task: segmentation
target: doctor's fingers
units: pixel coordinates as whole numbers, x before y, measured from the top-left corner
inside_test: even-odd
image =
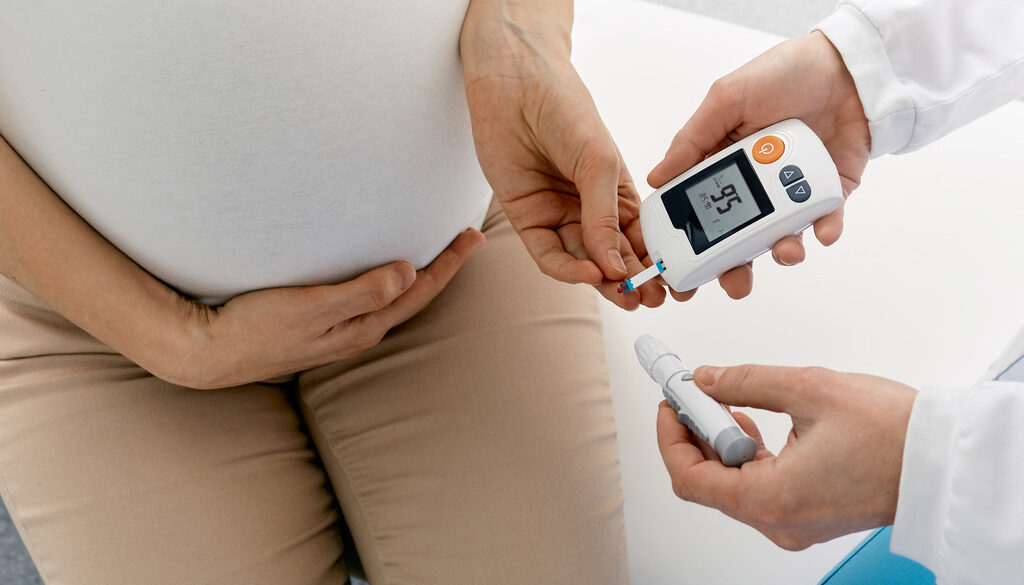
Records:
[[[806,255],[802,234],[785,237],[775,243],[771,250],[774,261],[778,264],[785,266],[792,266],[800,263],[804,261]]]
[[[698,289],[693,289],[686,291],[678,292],[673,289],[666,284],[669,293],[674,300],[681,302],[689,301],[691,299],[696,295]],[[658,279],[661,279],[660,275]]]
[[[815,221],[812,227],[816,238],[823,246],[830,246],[837,242],[844,230],[844,220],[845,202],[840,207]],[[803,232],[794,236],[788,236],[776,242],[772,249],[772,257],[779,265],[792,266],[803,262],[807,256],[803,242]]]
[[[845,201],[840,207],[823,217],[814,222],[814,232],[817,239],[825,246],[830,246],[838,240],[843,232],[844,226]]]
[[[823,368],[813,367],[804,368],[756,365],[740,365],[720,368],[703,366],[694,371],[694,382],[707,394],[721,403],[734,406],[746,406],[791,414],[795,417],[810,418],[819,410],[818,406],[829,393],[824,391],[838,384],[837,373]]]
[[[663,159],[648,174],[648,183],[655,188],[659,188],[673,178],[695,165],[720,148],[723,142],[736,138],[729,135],[742,123],[744,110],[743,105],[745,98],[742,88],[735,88],[732,73],[714,82],[702,102],[692,116],[674,137]]]
[[[752,261],[745,264],[734,268],[720,275],[718,279],[720,285],[731,299],[740,299],[746,297],[751,293],[753,285],[753,272]]]
[[[757,445],[757,452],[755,455],[755,461],[769,457],[774,457],[774,453],[767,449],[762,435],[754,420],[744,413],[738,412],[730,412],[742,430],[754,439]]]
[[[707,458],[694,437],[687,428],[679,423],[675,412],[664,400],[659,407],[657,419],[657,433],[659,449],[664,463],[671,479],[672,489],[676,496],[683,500],[717,508],[728,505],[735,497],[730,495],[737,490],[738,470],[725,467],[719,460]]]
[[[673,492],[680,499],[717,509],[743,522],[750,524],[756,520],[752,514],[760,504],[756,497],[758,493],[774,489],[770,483],[773,479],[770,472],[776,459],[764,449],[754,461],[746,463],[740,468],[725,467],[717,457],[707,457],[702,451],[694,436],[684,426],[679,424],[675,413],[665,401],[659,408],[657,425],[659,449],[664,463],[671,479]]]
[[[716,459],[709,459],[703,455],[689,432],[676,421],[675,412],[664,402],[658,412],[658,439],[662,457],[671,479],[673,492],[680,499],[716,509],[736,520],[753,527],[781,547],[793,550],[799,550],[819,540],[808,534],[801,524],[793,522],[800,505],[799,496],[792,496],[797,490],[787,489],[776,459],[759,440],[759,451],[755,460],[744,464],[741,468],[728,468]],[[757,429],[748,425],[749,419],[740,415],[736,420],[754,437]]]

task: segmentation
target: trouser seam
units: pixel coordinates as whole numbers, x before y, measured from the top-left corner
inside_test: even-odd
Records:
[[[361,516],[375,550],[376,559],[382,559],[380,548],[377,544],[377,537],[366,518],[364,511],[366,509],[346,470],[343,457],[328,437],[316,411],[300,394],[299,398],[304,406],[308,409],[313,424],[316,428],[317,433],[323,436],[329,452],[338,463],[339,472],[358,508],[357,512]],[[347,513],[342,506],[342,520],[348,524]],[[376,562],[383,574],[385,569],[384,562]],[[341,504],[335,487],[335,499]],[[387,575],[382,575],[387,583],[391,582]],[[333,478],[327,473],[328,480],[334,482]],[[364,570],[367,563],[363,562]],[[351,580],[351,574],[348,579]]]

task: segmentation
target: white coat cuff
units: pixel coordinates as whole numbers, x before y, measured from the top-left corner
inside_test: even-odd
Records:
[[[965,390],[923,389],[916,397],[909,420],[904,450],[897,508],[890,546],[893,553],[907,557],[929,567],[936,567],[939,563],[944,531],[948,516],[954,463],[950,455],[955,452],[954,443],[959,432],[957,414],[965,408],[972,391]]]
[[[916,116],[915,104],[910,94],[895,74],[880,33],[873,23],[854,6],[844,4],[813,28],[821,31],[838,50],[853,79],[868,121],[871,138],[871,158],[899,150],[908,145],[912,137]]]

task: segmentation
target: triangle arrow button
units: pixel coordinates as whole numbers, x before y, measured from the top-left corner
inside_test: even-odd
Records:
[[[811,189],[807,181],[801,181],[786,188],[787,193],[790,199],[795,202],[800,203],[808,200],[811,194]]]
[[[788,186],[804,178],[801,170],[796,165],[788,165],[783,167],[779,174],[779,179],[783,186]]]

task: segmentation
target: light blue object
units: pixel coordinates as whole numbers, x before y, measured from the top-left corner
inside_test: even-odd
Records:
[[[820,581],[819,585],[935,585],[936,579],[933,573],[923,566],[909,559],[890,552],[891,526],[875,530]]]
[[[1009,367],[996,377],[996,380],[1005,381],[1015,381],[1019,382],[1024,381],[1024,355],[1012,363]]]

